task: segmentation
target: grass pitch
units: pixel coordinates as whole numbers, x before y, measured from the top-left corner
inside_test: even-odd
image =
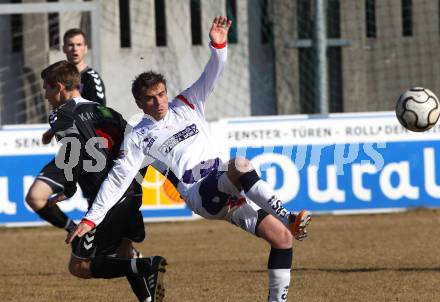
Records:
[[[295,242],[291,285],[288,301],[440,301],[440,210],[415,210],[403,213],[370,215],[330,216],[314,216],[309,229],[310,237],[302,242]],[[231,301],[247,302],[266,301],[267,291],[267,279],[266,266],[269,247],[263,240],[254,237],[225,222],[201,220],[200,221],[147,224],[147,241],[137,246],[145,255],[160,254],[167,258],[169,264],[165,276],[166,302]],[[65,232],[51,227],[36,228],[0,229],[0,301],[107,301],[136,301],[125,279],[101,280],[81,280],[69,275],[67,268],[70,250],[64,243]]]

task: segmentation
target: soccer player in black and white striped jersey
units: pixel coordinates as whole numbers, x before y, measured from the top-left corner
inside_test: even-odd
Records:
[[[72,230],[75,226],[74,222],[63,213],[56,204],[50,208],[47,202],[50,197],[63,191],[65,185],[62,181],[62,171],[56,167],[54,160],[52,160],[42,169],[27,193],[26,201],[33,210],[44,220],[59,228],[63,228],[68,231]],[[88,39],[86,34],[81,29],[73,28],[66,31],[63,37],[63,51],[66,55],[66,59],[75,66],[80,73],[80,93],[82,98],[104,105],[106,104],[105,91],[104,83],[97,72],[86,64],[85,60],[88,50]],[[49,144],[53,137],[53,133],[50,129],[43,134],[42,140],[44,144]]]
[[[31,207],[42,219],[59,228],[64,228],[69,232],[75,228],[75,224],[56,204],[50,205],[48,200],[53,197],[55,198],[65,190],[66,185],[62,170],[56,166],[55,161],[53,160],[44,166],[31,186],[26,197],[26,201]],[[88,50],[88,40],[86,34],[81,30],[77,28],[73,28],[66,31],[63,38],[63,50],[66,55],[66,59],[75,66],[80,74],[80,80],[79,91],[82,98],[104,105],[106,104],[105,91],[104,83],[97,72],[86,64],[85,60]],[[126,276],[134,292],[141,302],[145,299],[144,281],[140,280],[135,276]],[[131,252],[125,256],[131,258],[137,258],[141,254],[133,248],[130,240],[124,238],[120,246],[128,246]],[[50,129],[43,134],[42,140],[44,144],[49,144],[54,135],[53,131]],[[121,250],[126,251],[123,247]]]
[[[49,124],[57,139],[62,145],[55,159],[56,167],[61,170],[60,183],[64,184],[63,192],[48,201],[49,207],[53,203],[72,197],[79,185],[90,206],[102,181],[118,156],[127,123],[119,113],[112,109],[82,98],[79,91],[80,85],[80,75],[76,67],[68,61],[60,61],[51,65],[41,72],[41,76],[44,81],[45,96],[53,110],[49,118]],[[131,241],[140,243],[145,236],[142,214],[139,210],[141,199],[136,193],[134,186],[138,184],[134,182],[125,192],[124,196],[99,229],[84,240],[78,240],[72,243],[72,252],[68,270],[75,276],[82,278],[108,278],[126,277],[139,301],[160,301],[164,293],[162,277],[166,263],[164,257],[156,256],[146,258],[134,257]],[[124,239],[130,240],[130,244],[123,244]]]
[[[106,106],[105,89],[104,83],[97,71],[87,65],[85,60],[88,49],[88,40],[86,34],[81,29],[73,28],[65,32],[63,39],[63,51],[66,55],[67,60],[75,65],[80,73],[81,79],[80,93],[83,98],[92,101],[97,102]]]

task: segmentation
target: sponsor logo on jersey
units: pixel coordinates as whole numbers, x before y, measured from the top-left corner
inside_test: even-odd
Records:
[[[199,133],[199,131],[196,125],[195,124],[191,124],[184,129],[175,134],[171,137],[166,140],[159,148],[159,152],[165,156],[166,155],[170,152],[171,152],[174,147],[181,142]]]
[[[154,142],[155,142],[155,138],[151,137],[146,137],[143,141],[147,143],[146,148],[147,150],[150,149]]]
[[[85,112],[83,113],[79,113],[78,115],[83,122],[90,120],[98,120],[99,118],[100,117],[93,112]]]

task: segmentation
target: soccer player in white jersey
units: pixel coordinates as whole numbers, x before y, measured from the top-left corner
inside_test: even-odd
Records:
[[[202,74],[198,80],[169,103],[167,95],[166,81],[162,75],[150,71],[140,74],[132,84],[132,92],[138,106],[145,114],[143,120],[126,135],[119,157],[100,189],[92,206],[76,230],[69,235],[66,241],[71,242],[76,236],[81,237],[101,223],[107,212],[119,199],[125,189],[137,175],[141,167],[157,161],[166,166],[169,179],[176,179],[177,188],[187,205],[196,213],[208,219],[224,219],[240,227],[250,233],[265,239],[271,246],[268,263],[269,283],[269,294],[268,301],[286,301],[290,280],[290,272],[292,261],[292,236],[299,240],[307,236],[306,228],[311,218],[310,212],[302,211],[296,215],[287,211],[268,184],[261,180],[249,160],[239,156],[223,164],[212,147],[207,123],[205,119],[205,104],[225,66],[227,55],[227,34],[232,22],[223,16],[219,16],[214,18],[209,34],[211,56]],[[248,199],[258,205],[261,209],[257,211],[250,205]]]

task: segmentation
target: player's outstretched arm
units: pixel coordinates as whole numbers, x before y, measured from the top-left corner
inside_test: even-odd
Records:
[[[213,19],[210,31],[209,31],[211,55],[209,60],[205,66],[204,70],[196,82],[195,82],[178,96],[177,99],[179,99],[183,96],[186,100],[195,105],[204,115],[204,104],[208,97],[212,92],[216,83],[220,76],[225,66],[227,58],[227,37],[228,31],[233,21],[227,19],[225,16],[218,16]]]
[[[149,158],[146,158],[143,153],[143,149],[133,142],[130,137],[126,137],[121,149],[120,155],[109,172],[106,178],[101,185],[100,189],[95,198],[88,212],[76,229],[66,238],[65,242],[70,243],[77,237],[81,237],[99,225],[104,219],[109,210],[117,203],[124,194],[138,173],[140,169],[148,165],[153,161]]]
[[[212,42],[216,44],[222,44],[226,42],[229,29],[233,21],[229,20],[228,20],[226,16],[216,16],[213,21],[212,24],[209,34],[209,36]]]

